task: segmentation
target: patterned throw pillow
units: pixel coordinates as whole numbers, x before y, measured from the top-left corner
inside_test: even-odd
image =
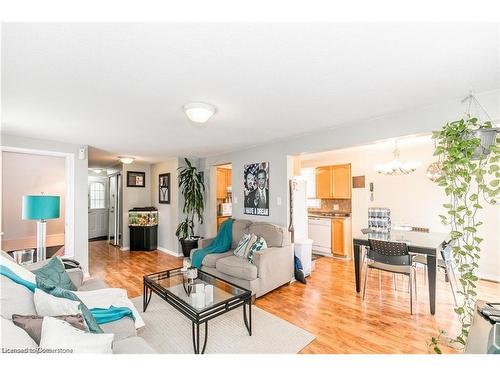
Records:
[[[64,266],[61,260],[57,257],[52,257],[49,262],[42,267],[38,269],[33,271],[37,278],[43,280],[47,284],[53,285],[67,290],[74,291],[78,290],[75,285],[74,285],[66,271]]]
[[[234,256],[242,257],[246,256],[249,243],[250,243],[251,235],[249,234],[243,234],[237,246],[233,252]]]
[[[258,236],[257,240],[252,244],[250,246],[248,253],[248,259],[252,264],[253,262],[253,256],[256,251],[259,251],[267,248],[267,244],[264,238],[260,236]]]

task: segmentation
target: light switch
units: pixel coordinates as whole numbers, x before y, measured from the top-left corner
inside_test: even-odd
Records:
[[[282,201],[281,197],[277,197],[277,204],[279,207],[282,203]]]
[[[235,196],[233,196],[233,201],[236,205],[238,202],[238,198]]]

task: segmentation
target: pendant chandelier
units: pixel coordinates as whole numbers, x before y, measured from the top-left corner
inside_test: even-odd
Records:
[[[397,145],[397,139],[395,142],[395,148],[393,152],[394,158],[392,161],[375,165],[374,169],[380,174],[389,175],[405,175],[409,174],[413,172],[420,166],[420,162],[412,161],[403,163],[400,158],[400,152]]]

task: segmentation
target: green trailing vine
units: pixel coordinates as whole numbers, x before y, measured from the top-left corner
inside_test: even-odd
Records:
[[[439,157],[442,167],[442,175],[437,180],[438,185],[444,188],[448,202],[442,205],[446,210],[445,214],[440,216],[443,223],[450,226],[450,238],[452,242],[452,255],[458,274],[457,292],[459,296],[455,310],[461,323],[461,327],[455,338],[446,340],[450,344],[458,344],[461,348],[465,345],[468,335],[475,306],[478,262],[481,250],[480,245],[483,240],[478,234],[478,229],[483,223],[476,218],[478,213],[482,208],[482,200],[490,204],[495,204],[500,192],[500,173],[499,169],[500,151],[500,139],[497,132],[495,143],[489,146],[489,152],[481,152],[479,156],[475,153],[482,141],[475,134],[478,129],[492,129],[491,121],[480,124],[476,118],[467,117],[453,122],[447,123],[440,131],[434,132],[433,137],[436,141],[435,155]],[[438,337],[432,337],[429,347],[435,352],[440,354],[439,342],[443,341],[442,335],[445,333],[441,330]]]

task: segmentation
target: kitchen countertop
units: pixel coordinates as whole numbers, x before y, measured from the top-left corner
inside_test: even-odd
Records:
[[[311,212],[309,214],[308,212],[308,217],[331,218],[350,218],[351,214],[350,213],[342,212]]]

